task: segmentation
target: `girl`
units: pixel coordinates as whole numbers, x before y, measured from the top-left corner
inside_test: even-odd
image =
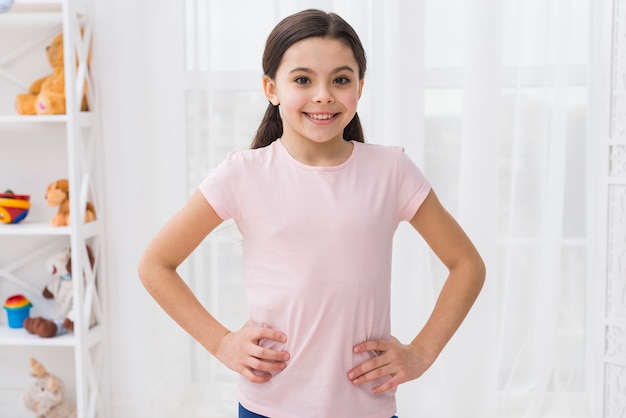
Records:
[[[239,387],[240,416],[283,418],[328,417],[389,418],[396,413],[395,390],[399,384],[419,377],[430,367],[463,320],[481,290],[485,274],[483,261],[464,232],[439,202],[425,177],[400,148],[365,143],[356,110],[363,89],[366,64],[364,49],[354,29],[336,14],[309,9],[281,20],[268,37],[263,60],[263,90],[270,103],[250,150],[231,153],[201,184],[185,206],[158,233],[145,251],[138,269],[142,283],[163,309],[210,353],[241,376]],[[198,302],[176,270],[205,237],[225,219],[234,218],[243,238],[244,277],[250,319],[238,332],[227,329]],[[450,271],[429,321],[408,345],[390,336],[390,284],[393,235],[400,221],[409,221]]]

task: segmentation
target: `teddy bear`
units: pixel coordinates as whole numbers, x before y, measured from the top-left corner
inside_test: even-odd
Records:
[[[55,312],[53,318],[35,317],[28,317],[23,321],[23,326],[29,333],[37,335],[43,338],[49,338],[74,331],[74,321],[78,313],[74,308],[73,301],[73,286],[71,264],[71,252],[68,247],[61,252],[50,257],[46,264],[46,269],[53,277],[45,287],[42,293],[43,297],[47,299],[53,299],[55,303]],[[95,258],[89,245],[85,245],[90,263],[93,269]],[[92,315],[90,326],[95,323],[95,319]]]
[[[59,208],[56,215],[50,221],[52,226],[65,226],[70,225],[70,212],[69,189],[69,183],[67,179],[60,179],[53,182],[48,186],[45,196],[45,200],[48,205],[54,207],[58,206]],[[90,222],[96,219],[95,209],[92,203],[88,202],[86,203],[85,222]]]
[[[76,418],[77,414],[75,405],[68,400],[65,396],[65,389],[62,380],[56,376],[49,373],[41,363],[35,359],[31,357],[30,364],[32,371],[31,375],[36,378],[35,382],[24,390],[22,394],[22,402],[27,409],[35,414],[39,418]]]
[[[33,82],[29,88],[29,92],[18,94],[16,98],[15,106],[18,114],[25,115],[35,115],[66,114],[65,86],[64,56],[63,41],[63,33],[59,33],[52,41],[46,49],[47,58],[53,70],[52,74],[48,75]],[[83,95],[81,106],[82,111],[88,110],[86,95]]]

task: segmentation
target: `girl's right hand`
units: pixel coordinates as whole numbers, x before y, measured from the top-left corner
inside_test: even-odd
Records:
[[[263,339],[274,340],[284,344],[287,340],[287,336],[281,332],[264,326],[260,327],[255,327],[248,321],[239,331],[227,333],[222,339],[214,356],[232,370],[240,374],[252,383],[264,383],[270,380],[273,372],[278,372],[285,368],[290,357],[288,352],[274,350],[260,346],[259,341]]]

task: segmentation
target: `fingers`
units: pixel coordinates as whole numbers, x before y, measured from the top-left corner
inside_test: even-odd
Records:
[[[354,353],[361,353],[371,351],[377,353],[383,352],[389,349],[390,342],[382,340],[371,340],[357,345],[353,348]]]
[[[257,341],[263,339],[268,339],[284,343],[287,341],[287,336],[283,333],[277,330],[264,326],[259,327],[255,327],[249,326],[248,330],[249,329],[252,334],[257,336]]]
[[[259,374],[263,374],[267,372],[276,372],[284,369],[287,365],[285,361],[274,361],[263,359],[258,358],[251,356],[249,356],[246,362],[247,369],[250,369],[254,372],[262,372]]]
[[[284,344],[287,340],[287,336],[283,333],[277,330],[264,326],[259,328],[250,328],[249,330],[250,334],[249,339],[252,344],[249,348],[250,355],[258,359],[263,360],[282,362],[289,360],[289,354],[285,351],[280,351],[258,345],[261,340],[273,340]]]
[[[354,385],[359,385],[379,379],[387,379],[381,384],[371,389],[373,393],[383,393],[396,387],[400,384],[411,379],[412,362],[407,355],[410,349],[406,346],[402,345],[398,340],[392,337],[391,341],[377,340],[368,341],[357,345],[353,348],[354,353],[373,352],[376,356],[362,363],[348,372],[348,377]]]
[[[353,352],[356,354],[360,353],[371,352],[377,356],[363,363],[350,371],[349,371],[348,376],[355,384],[359,384],[365,381],[362,377],[364,375],[380,368],[389,363],[387,359],[381,355],[389,350],[390,345],[389,341],[377,340],[372,340],[357,345],[353,348]],[[378,371],[375,378],[372,373],[369,375],[367,380],[372,380],[383,375]]]
[[[284,369],[290,357],[288,352],[277,350],[259,345],[260,340],[271,340],[283,343],[287,342],[287,336],[282,332],[266,327],[256,327],[248,323],[238,331],[227,334],[222,340],[219,351],[216,356],[228,367],[240,374],[252,383],[264,383],[270,380],[273,373]]]
[[[271,379],[272,375],[271,373],[265,373],[261,374],[259,373],[255,373],[251,368],[244,368],[240,373],[242,376],[252,383],[258,384],[262,384],[267,382]]]
[[[382,393],[395,388],[400,384],[407,381],[406,374],[401,370],[394,366],[390,363],[374,369],[359,376],[352,380],[352,383],[357,386],[376,380],[386,378],[386,380],[381,384],[372,388],[371,392],[375,394]]]
[[[277,361],[287,361],[290,357],[288,352],[283,351],[279,351],[267,348],[254,344],[250,349],[250,353],[253,357],[264,360]]]
[[[279,331],[266,327],[251,328],[247,331],[251,334],[247,338],[248,342],[246,352],[247,356],[246,361],[247,368],[251,373],[244,374],[250,381],[263,383],[267,381],[271,378],[271,372],[276,372],[284,369],[289,358],[289,353],[285,351],[280,351],[258,345],[260,340],[274,340],[282,343],[286,342],[286,335]]]
[[[387,391],[391,390],[395,388],[401,383],[403,383],[403,380],[398,379],[395,377],[393,377],[381,385],[372,388],[372,393],[377,394],[383,393]]]
[[[357,385],[385,376],[389,375],[391,371],[388,367],[390,363],[387,357],[388,356],[380,355],[363,363],[348,372],[348,378],[356,385]]]

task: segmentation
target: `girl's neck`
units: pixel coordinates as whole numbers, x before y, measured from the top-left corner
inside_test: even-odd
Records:
[[[330,167],[340,165],[350,158],[354,144],[341,138],[322,143],[310,141],[304,141],[288,136],[283,136],[279,140],[291,156],[297,161],[305,165],[323,167]]]

